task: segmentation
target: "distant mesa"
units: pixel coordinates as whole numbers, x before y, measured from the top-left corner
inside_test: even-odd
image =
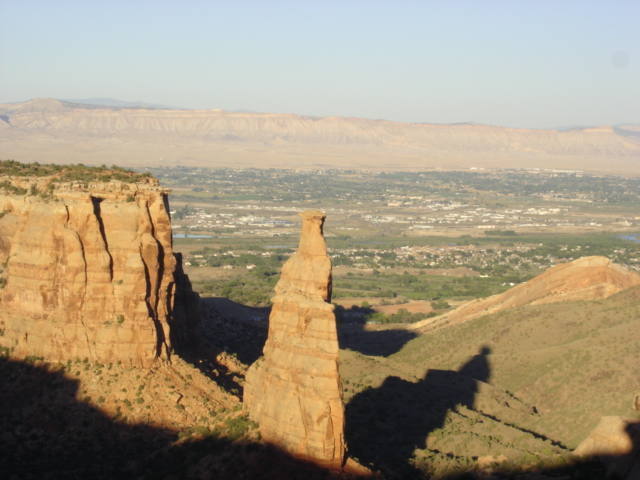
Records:
[[[262,439],[283,449],[298,458],[307,460],[333,470],[342,470],[345,454],[344,431],[344,411],[340,378],[338,370],[338,355],[339,351],[335,316],[331,302],[331,266],[322,232],[324,213],[315,211],[302,212],[302,230],[298,250],[284,265],[276,287],[270,316],[268,337],[261,357],[250,368],[246,376],[244,403],[249,414],[259,425]]]
[[[532,279],[502,293],[483,299],[472,300],[445,314],[411,324],[410,329],[427,330],[460,323],[508,309],[522,306],[574,301],[603,299],[621,291],[640,284],[640,274],[630,271],[603,256],[589,256],[555,266]]]
[[[218,167],[362,168],[388,170],[443,168],[542,168],[640,174],[640,137],[635,126],[580,128],[563,130],[518,129],[466,123],[448,124],[408,123],[357,118],[304,116],[300,115],[225,111],[210,109],[192,110],[171,108],[159,105],[99,98],[68,101],[36,99],[20,103],[0,104],[0,157],[29,161],[87,162],[128,165],[184,165]]]
[[[73,99],[60,100],[66,103],[74,104],[77,106],[93,106],[115,108],[126,108],[149,109],[177,109],[166,105],[137,101],[125,101],[111,98],[97,97],[91,97],[93,98]]]

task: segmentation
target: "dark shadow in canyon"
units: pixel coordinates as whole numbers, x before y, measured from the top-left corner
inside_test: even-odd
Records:
[[[175,354],[193,365],[224,389],[242,399],[242,367],[234,368],[236,358],[245,365],[253,363],[261,354],[266,335],[266,321],[261,321],[268,317],[269,309],[246,307],[225,298],[213,297],[200,297],[198,293],[193,291],[191,282],[182,267],[182,254],[176,253],[175,294],[174,306],[171,317],[171,341]]]
[[[224,351],[233,355],[246,365],[250,365],[260,357],[268,332],[269,307],[251,307],[220,297],[207,297],[200,299],[200,320],[198,328],[201,336],[208,343],[220,351]],[[371,330],[366,328],[366,316],[375,312],[368,307],[352,307],[348,309],[338,306],[336,308],[337,327],[340,348],[349,349],[368,355],[379,356],[388,356],[398,351],[409,341],[417,336],[415,332],[402,329],[390,329]]]
[[[250,365],[261,355],[263,346],[266,340],[269,308],[251,308],[222,297],[197,297],[197,313],[191,312],[189,316],[191,320],[181,322],[181,326],[173,331],[185,329],[186,333],[175,336],[184,340],[174,343],[176,354],[196,367],[223,388],[241,399],[243,392],[242,386],[243,366],[237,364],[236,359],[246,366]]]
[[[267,336],[270,307],[250,307],[222,297],[208,297],[201,299],[201,322],[202,334],[210,344],[217,346],[220,350],[234,355],[244,364],[249,365],[256,361],[261,355]]]
[[[270,307],[253,307],[241,304],[222,297],[198,297],[198,312],[189,314],[180,313],[179,318],[197,316],[196,320],[180,320],[171,331],[177,340],[173,342],[176,353],[181,357],[198,368],[210,378],[227,390],[241,398],[242,394],[241,375],[231,370],[218,358],[220,354],[233,357],[246,366],[253,364],[261,355],[267,336]],[[354,307],[347,309],[337,306],[336,311],[338,335],[340,348],[350,349],[367,355],[388,356],[398,351],[410,340],[418,336],[413,332],[401,329],[370,330],[366,328],[366,317],[374,311],[365,307]],[[187,292],[190,287],[181,289]],[[189,304],[182,300],[180,304]]]
[[[128,423],[124,418],[111,418],[88,401],[78,400],[79,383],[57,371],[53,371],[44,364],[35,365],[0,357],[0,476],[7,479],[148,479],[164,478],[197,479],[324,479],[329,477],[328,472],[292,457],[274,448],[252,442],[239,442],[212,434],[195,439],[178,441],[178,432],[149,425]]]
[[[479,382],[490,382],[491,368],[488,357],[492,350],[484,345],[478,353],[470,358],[458,371],[446,370],[428,370],[423,379],[413,382],[394,376],[387,377],[380,387],[367,389],[355,395],[346,406],[346,421],[345,436],[351,455],[373,470],[381,472],[385,479],[407,479],[426,478],[425,473],[413,465],[411,461],[415,449],[430,449],[426,439],[430,433],[444,426],[448,411],[457,411],[461,405],[474,410],[474,401],[479,388]],[[475,468],[462,469],[453,474],[437,477],[448,480],[454,480],[486,478],[499,479],[535,479],[540,480],[557,478],[577,480],[604,480],[606,467],[594,458],[552,468],[524,466],[497,467],[491,475],[481,473]],[[619,476],[614,478],[633,480],[640,477],[629,476],[640,472],[640,435],[636,431],[634,455],[615,457],[602,457],[603,462],[610,465]],[[454,454],[430,450],[454,460]],[[536,436],[535,432],[519,429]],[[639,429],[640,424],[631,427]]]
[[[368,329],[366,324],[368,317],[376,312],[369,307],[363,307],[353,306],[348,309],[337,305],[335,311],[337,322],[340,348],[353,350],[366,355],[387,357],[397,352],[409,341],[418,335],[414,332],[400,328]]]
[[[294,479],[306,480],[335,479],[339,476],[297,459],[275,448],[256,443],[230,439],[213,434],[179,440],[179,432],[148,425],[128,423],[124,418],[109,417],[88,399],[78,400],[79,383],[44,364],[34,364],[0,357],[0,474],[7,479],[168,479],[220,480],[233,479]],[[454,400],[471,401],[474,394],[473,381],[456,378],[456,372],[432,371],[421,382],[413,384],[391,376],[377,393],[368,393],[350,407],[349,419],[353,420],[354,406],[371,400],[370,408],[387,417],[374,418],[369,426],[357,422],[348,427],[353,455],[360,453],[362,461],[369,457],[383,472],[383,478],[426,478],[421,471],[387,463],[395,458],[404,464],[411,453],[408,445],[422,445],[424,441],[422,434],[440,423],[444,414]],[[587,460],[567,467],[535,469],[537,479],[550,478],[600,480],[605,477],[605,468],[598,462]],[[638,432],[639,423],[632,425],[636,455],[603,458],[613,466],[609,469],[625,480],[635,479],[640,467]],[[494,472],[494,479],[523,478],[524,469],[514,467],[510,472]],[[478,478],[476,473],[470,471],[448,476],[446,480]],[[407,415],[392,411],[399,403]],[[447,395],[434,391],[448,386]],[[408,421],[412,418],[420,422],[416,427]],[[386,398],[400,393],[400,400]],[[424,406],[423,401],[431,401],[435,406]],[[362,448],[373,448],[370,453],[363,452]],[[406,397],[418,394],[418,399]],[[374,435],[369,442],[365,436]]]
[[[447,413],[461,405],[472,408],[478,387],[478,381],[487,382],[490,378],[491,372],[487,356],[491,351],[484,346],[478,355],[473,356],[459,371],[437,370],[428,370],[423,379],[413,382],[394,376],[387,377],[380,387],[367,389],[355,395],[345,407],[346,423],[345,436],[351,454],[366,465],[384,472],[393,478],[409,478],[421,474],[410,463],[414,450],[427,448],[426,437],[433,431],[443,426]]]

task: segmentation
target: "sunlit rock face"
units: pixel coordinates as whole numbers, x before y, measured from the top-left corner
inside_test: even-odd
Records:
[[[148,366],[158,359],[167,359],[171,350],[170,330],[182,319],[174,316],[177,264],[172,248],[171,225],[167,202],[167,191],[160,188],[154,179],[141,183],[80,183],[58,184],[49,196],[5,193],[0,195],[0,260],[4,287],[0,291],[0,345],[8,349],[13,357],[40,356],[52,362],[78,358],[102,362],[121,362],[132,365]],[[30,179],[19,178],[7,180],[25,183]]]
[[[322,231],[325,215],[317,211],[302,212],[302,231],[298,250],[284,265],[276,287],[270,316],[268,337],[261,358],[248,370],[244,392],[245,407],[252,418],[259,423],[263,440],[278,446],[298,457],[332,469],[342,469],[345,452],[343,432],[344,422],[344,411],[338,365],[338,344],[335,315],[331,303],[331,265]]]

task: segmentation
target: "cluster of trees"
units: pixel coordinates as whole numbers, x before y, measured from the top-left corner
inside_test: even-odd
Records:
[[[245,305],[255,307],[260,307],[269,306],[275,285],[278,277],[277,272],[263,272],[250,271],[241,275],[235,276],[229,279],[221,279],[209,280],[197,285],[201,294],[227,298],[235,302]]]
[[[269,272],[278,272],[283,264],[290,255],[292,251],[287,249],[282,249],[267,256],[261,254],[265,251],[259,247],[252,248],[250,251],[240,251],[229,254],[229,248],[216,249],[205,247],[204,249],[193,252],[193,255],[201,255],[207,266],[218,267],[229,265],[236,267],[245,267],[249,265],[255,265],[255,271],[259,274],[269,275]]]
[[[374,312],[369,314],[364,318],[367,323],[381,324],[394,323],[413,323],[435,315],[435,312],[425,313],[413,313],[409,312],[405,309],[400,309],[399,311],[393,314],[385,314],[381,312]]]
[[[12,183],[6,180],[1,182],[0,183],[0,191],[5,192],[3,193],[18,195],[23,195],[27,193],[27,189],[13,185]]]

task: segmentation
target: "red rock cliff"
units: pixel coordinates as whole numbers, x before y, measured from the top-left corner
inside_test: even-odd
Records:
[[[172,247],[171,227],[166,193],[153,179],[143,183],[63,183],[51,188],[46,195],[16,194],[15,190],[0,190],[0,259],[2,282],[0,293],[0,328],[5,332],[0,338],[0,346],[10,349],[14,357],[40,356],[53,361],[87,357],[93,361],[108,362],[121,361],[130,365],[148,366],[157,359],[167,359],[171,350],[170,329],[172,325],[176,284],[176,262]],[[44,188],[42,178],[5,178],[0,180],[34,191]]]
[[[263,440],[278,446],[299,458],[336,470],[342,467],[345,451],[343,434],[344,414],[340,379],[338,369],[338,344],[335,318],[331,301],[331,266],[322,232],[325,214],[315,211],[302,212],[302,232],[298,250],[283,266],[280,279],[276,287],[269,322],[269,331],[262,357],[247,372],[244,394],[245,407],[253,419],[259,423]]]

